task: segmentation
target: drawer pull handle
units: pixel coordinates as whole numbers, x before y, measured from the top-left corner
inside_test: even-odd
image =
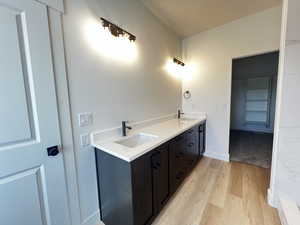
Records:
[[[193,147],[194,145],[194,143],[189,143],[188,147]]]
[[[175,157],[178,158],[182,157],[184,154],[181,152],[178,153],[178,155],[177,153]]]

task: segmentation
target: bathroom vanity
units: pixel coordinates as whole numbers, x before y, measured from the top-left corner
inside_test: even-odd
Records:
[[[180,185],[192,170],[202,156],[205,150],[205,139],[206,121],[204,117],[203,119],[185,120],[170,120],[141,130],[137,133],[123,139],[101,143],[94,143],[96,159],[98,183],[100,211],[102,221],[107,225],[147,225],[151,223],[162,209],[169,199],[176,191]]]

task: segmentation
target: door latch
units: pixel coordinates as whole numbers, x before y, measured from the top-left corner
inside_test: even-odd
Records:
[[[48,147],[47,150],[48,156],[57,156],[59,153],[59,147],[57,146],[51,146],[53,147]]]

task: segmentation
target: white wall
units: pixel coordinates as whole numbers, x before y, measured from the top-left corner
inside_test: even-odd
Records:
[[[274,145],[272,167],[272,172],[271,185],[269,193],[269,199],[272,205],[277,206],[278,196],[282,194],[291,200],[297,202],[300,206],[300,119],[300,106],[299,102],[300,90],[300,66],[299,62],[300,54],[300,13],[300,4],[299,0],[285,0],[284,8],[281,51],[277,98],[278,102],[276,116]]]
[[[91,148],[81,148],[79,140],[80,134],[120,126],[122,120],[140,121],[173,113],[181,106],[181,82],[167,74],[164,69],[166,61],[169,57],[181,57],[181,41],[170,31],[148,12],[141,2],[136,0],[65,0],[64,33],[69,84],[75,148],[81,219],[81,224],[91,224],[99,218],[98,209],[98,202],[94,153]],[[96,51],[87,40],[87,36],[94,34],[87,32],[86,27],[90,21],[99,21],[99,30],[101,26],[99,17],[104,17],[120,25],[137,36],[138,58],[132,63],[125,63],[103,56]],[[85,128],[79,128],[77,114],[83,112],[92,112],[94,117],[93,125]]]
[[[231,71],[232,59],[244,56],[254,55],[279,49],[280,37],[281,11],[281,7],[277,7],[259,13],[254,15],[243,18],[222,26],[185,39],[183,43],[183,50],[185,61],[195,63],[196,67],[196,71],[192,80],[183,82],[183,91],[190,90],[193,98],[187,100],[183,100],[183,109],[186,111],[203,111],[207,112],[208,120],[207,129],[207,155],[218,158],[228,160],[229,140],[230,112],[231,86]]]

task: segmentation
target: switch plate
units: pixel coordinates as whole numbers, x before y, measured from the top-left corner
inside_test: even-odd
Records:
[[[93,117],[92,113],[80,113],[79,115],[78,113],[79,126],[82,127],[91,126],[93,123]]]
[[[90,135],[88,134],[84,134],[80,135],[80,141],[81,147],[86,147],[90,146]]]

